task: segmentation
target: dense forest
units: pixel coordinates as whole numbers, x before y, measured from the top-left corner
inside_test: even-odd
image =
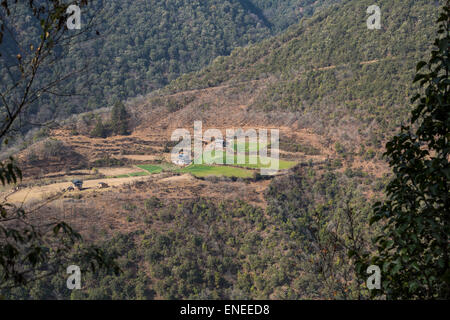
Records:
[[[424,0],[392,1],[386,0],[377,2],[382,10],[382,30],[368,30],[366,24],[367,16],[366,11],[371,1],[346,1],[323,9],[311,18],[306,18],[282,34],[248,47],[235,49],[230,56],[216,58],[212,64],[200,71],[184,75],[166,87],[163,92],[174,92],[225,85],[238,86],[241,82],[258,81],[266,88],[255,98],[252,108],[266,112],[295,112],[305,119],[305,126],[311,126],[307,119],[313,118],[319,131],[339,126],[340,122],[345,121],[364,127],[378,126],[367,138],[379,147],[384,139],[397,128],[399,124],[407,119],[408,111],[407,105],[413,89],[411,84],[415,63],[423,57],[430,45],[429,39],[434,35],[433,21],[436,17],[438,3]]]
[[[200,69],[212,61],[215,57],[229,54],[233,48],[257,42],[274,34],[299,21],[303,16],[312,14],[316,8],[328,1],[313,1],[309,0],[297,1],[288,0],[266,1],[233,0],[183,1],[178,0],[134,1],[111,1],[95,0],[82,10],[83,36],[63,47],[57,47],[56,56],[63,57],[52,63],[52,67],[39,75],[39,82],[65,77],[53,94],[43,94],[28,112],[34,123],[41,123],[59,117],[63,118],[69,115],[96,109],[110,105],[118,99],[123,100],[148,93],[155,89],[162,87],[182,74]],[[11,39],[5,34],[0,61],[2,69],[11,64],[22,49],[34,44],[38,27],[30,22],[30,14],[25,4],[15,7],[15,13],[9,20],[7,27],[18,31],[19,39]],[[16,69],[9,69],[8,73],[2,73],[0,90],[5,89],[12,76],[21,71]],[[32,125],[24,119],[22,131],[29,129]],[[29,18],[14,20],[18,15]]]

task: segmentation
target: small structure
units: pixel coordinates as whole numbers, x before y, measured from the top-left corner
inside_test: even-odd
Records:
[[[70,186],[67,188],[68,193],[69,192],[70,192],[74,191],[74,187]]]
[[[175,162],[176,165],[183,166],[187,166],[191,164],[191,160],[189,155],[182,153],[181,152],[178,156],[178,157]]]
[[[25,188],[25,186],[21,184],[18,184],[17,186],[16,184],[15,191],[18,191],[24,188]]]
[[[109,185],[107,183],[101,182],[97,185],[99,185],[98,188],[101,189],[109,188]]]
[[[72,182],[75,187],[79,190],[81,191],[83,187],[83,181],[81,180],[73,180]]]

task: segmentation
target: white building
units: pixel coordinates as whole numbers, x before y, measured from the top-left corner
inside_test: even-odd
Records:
[[[191,160],[189,155],[182,153],[181,152],[178,156],[178,157],[175,162],[176,165],[183,166],[187,166],[191,164]]]

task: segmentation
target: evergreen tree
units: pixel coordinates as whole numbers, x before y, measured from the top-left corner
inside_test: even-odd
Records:
[[[104,125],[101,118],[99,116],[97,119],[97,123],[93,130],[92,129],[91,136],[94,137],[101,138],[105,138],[108,136],[107,131],[107,130]]]
[[[419,102],[413,111],[410,125],[402,127],[401,132],[387,143],[386,155],[393,170],[394,177],[387,187],[387,199],[382,203],[375,204],[372,223],[380,223],[383,227],[383,234],[375,239],[378,251],[371,264],[379,265],[382,271],[382,289],[377,293],[385,295],[389,299],[450,299],[449,238],[450,207],[449,190],[450,168],[449,164],[450,138],[450,98],[449,94],[450,84],[449,75],[450,61],[449,57],[450,31],[450,0],[446,4],[438,20],[438,37],[435,41],[431,59],[427,62],[420,62],[417,66],[417,71],[428,69],[416,75],[414,82],[419,82],[423,90],[412,99],[413,103]]]
[[[129,134],[129,128],[128,130],[129,124],[128,125],[129,115],[123,103],[119,101],[114,104],[111,115],[111,120],[112,130],[114,134],[119,135],[125,135]]]

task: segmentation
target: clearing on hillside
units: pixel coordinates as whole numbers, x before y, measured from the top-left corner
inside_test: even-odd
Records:
[[[246,178],[250,178],[253,176],[253,172],[249,170],[238,168],[226,166],[218,166],[198,165],[194,164],[180,170],[180,172],[185,173],[190,173],[196,177],[221,176],[227,177]]]

